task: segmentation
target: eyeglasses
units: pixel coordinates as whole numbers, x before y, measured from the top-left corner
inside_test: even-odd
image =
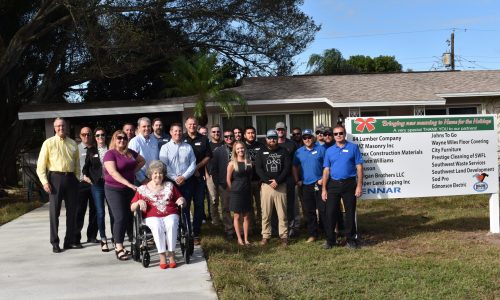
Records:
[[[312,136],[303,136],[302,139],[305,140],[312,139]]]
[[[332,136],[332,133],[328,133],[330,132],[326,133],[323,133],[323,136]]]
[[[299,136],[302,134],[300,133],[292,133],[293,136]]]
[[[332,134],[335,136],[343,136],[344,134],[344,132],[336,132]]]
[[[229,138],[234,138],[234,135],[224,135],[224,138],[228,139]]]
[[[220,134],[220,131],[210,131],[215,134],[215,133]]]
[[[98,138],[105,137],[105,134],[95,134],[95,137]]]
[[[285,129],[283,128],[277,128],[276,131],[285,131]]]
[[[79,135],[84,136],[88,137],[92,135],[89,133],[82,133]]]
[[[116,139],[120,141],[122,140],[126,141],[129,139],[125,136],[117,136]]]
[[[318,135],[323,135],[323,132],[321,131],[316,131],[315,134]]]

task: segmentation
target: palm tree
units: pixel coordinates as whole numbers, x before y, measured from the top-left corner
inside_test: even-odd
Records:
[[[233,104],[239,104],[246,110],[246,101],[241,94],[233,90],[225,90],[223,89],[235,86],[235,79],[228,76],[228,66],[217,66],[217,58],[215,54],[203,54],[196,55],[192,61],[184,57],[180,57],[173,62],[171,66],[172,72],[166,76],[167,85],[171,86],[163,91],[168,96],[196,96],[196,103],[194,109],[194,115],[197,119],[200,125],[205,126],[208,122],[208,118],[206,108],[207,101],[214,101],[224,112],[228,117],[232,116],[234,109]]]

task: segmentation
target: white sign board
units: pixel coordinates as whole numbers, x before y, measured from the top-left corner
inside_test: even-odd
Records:
[[[364,179],[362,199],[401,198],[472,194],[492,194],[498,192],[498,174],[496,117],[492,115],[467,115],[465,116],[429,116],[358,118],[347,118],[346,123],[348,139],[359,145],[364,161]]]

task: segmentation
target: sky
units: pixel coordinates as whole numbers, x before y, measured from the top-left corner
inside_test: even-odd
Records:
[[[304,74],[307,70],[307,62],[310,54],[322,54],[325,49],[337,48],[346,59],[353,55],[367,55],[373,57],[381,55],[395,56],[396,60],[402,65],[404,71],[409,69],[416,71],[446,70],[441,61],[442,54],[450,49],[447,42],[454,30],[455,40],[455,70],[500,70],[500,0],[494,0],[364,0],[305,0],[301,9],[323,28],[316,34],[315,41],[309,45],[303,53],[295,57],[297,64],[296,74]]]

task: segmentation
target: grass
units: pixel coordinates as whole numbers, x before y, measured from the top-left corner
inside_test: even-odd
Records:
[[[358,227],[365,245],[359,250],[351,250],[346,248],[322,249],[323,240],[307,245],[304,236],[299,237],[289,247],[284,248],[275,240],[267,247],[254,246],[248,249],[238,247],[235,241],[231,243],[224,241],[221,228],[206,227],[202,244],[219,299],[336,299],[347,298],[360,299],[500,299],[500,235],[489,235],[488,198],[484,196],[452,197],[364,201],[358,203]],[[261,236],[255,235],[252,240],[258,241]]]
[[[28,201],[25,192],[20,189],[7,189],[7,197],[0,198],[0,225],[7,223],[32,210],[39,207],[43,204],[40,200],[34,200]]]

